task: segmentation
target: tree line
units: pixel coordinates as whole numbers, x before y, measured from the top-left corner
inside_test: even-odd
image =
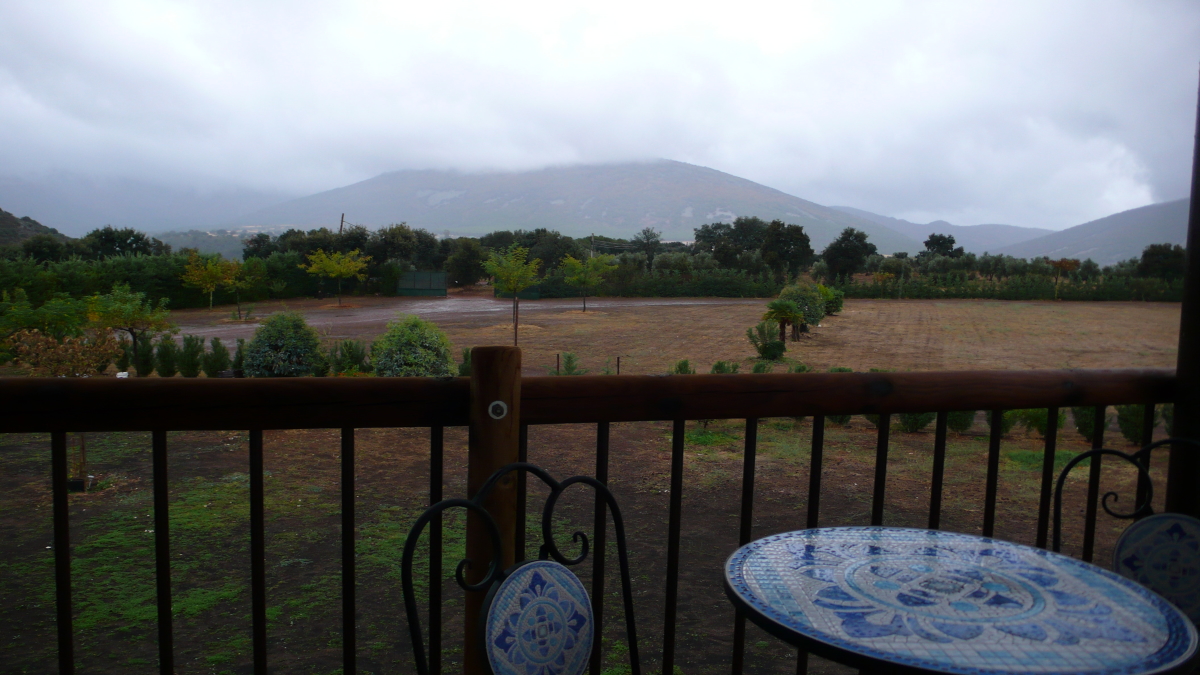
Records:
[[[818,254],[802,226],[741,216],[731,223],[701,224],[690,243],[663,241],[659,232],[648,227],[628,239],[600,236],[576,238],[548,229],[497,231],[478,237],[443,237],[400,223],[372,230],[356,224],[337,231],[326,228],[255,234],[245,240],[241,262],[189,249],[176,250],[147,234],[128,228],[102,227],[76,240],[46,233],[0,249],[0,291],[20,291],[35,306],[60,296],[80,298],[111,291],[115,284],[126,284],[155,303],[165,298],[173,309],[237,303],[272,298],[340,296],[344,294],[395,294],[403,274],[417,270],[443,271],[452,286],[467,286],[494,276],[486,267],[490,255],[521,249],[534,264],[534,285],[540,297],[569,297],[582,295],[770,297],[776,295],[790,280],[806,274],[853,297],[981,297],[1178,300],[1185,253],[1180,246],[1152,245],[1138,258],[1103,267],[1091,260],[1075,261],[965,253],[952,236],[932,233],[919,254],[882,255],[864,232],[849,228]],[[585,283],[578,283],[579,270],[571,266],[598,256],[607,256],[604,270],[593,269]]]

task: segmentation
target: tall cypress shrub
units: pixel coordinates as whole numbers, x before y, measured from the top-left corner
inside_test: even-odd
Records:
[[[154,371],[155,361],[155,353],[151,338],[148,336],[138,337],[138,348],[136,354],[133,355],[133,365],[137,372],[137,377],[147,377]]]
[[[220,373],[230,369],[231,363],[231,358],[228,348],[224,346],[218,337],[211,338],[211,351],[204,354],[201,358],[202,368],[206,376],[212,378],[219,377]]]
[[[162,335],[154,351],[155,361],[155,367],[160,377],[174,377],[178,372],[178,368],[177,363],[179,351],[178,346],[173,337],[169,335]]]
[[[193,335],[184,335],[177,361],[179,373],[185,377],[198,377],[201,370],[201,358],[204,353],[204,341],[202,337]]]

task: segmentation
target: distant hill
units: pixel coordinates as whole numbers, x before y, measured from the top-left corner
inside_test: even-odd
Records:
[[[924,249],[923,243],[931,233],[952,235],[956,239],[956,244],[963,247],[965,251],[980,254],[1050,234],[1053,230],[998,224],[985,224],[969,226],[954,225],[942,220],[921,224],[872,213],[851,207],[843,206],[833,206],[832,208],[871,221],[914,239],[919,245],[914,249],[909,249],[910,254]]]
[[[17,217],[13,214],[0,209],[0,245],[9,245],[18,244],[25,240],[38,234],[48,234],[57,236],[63,239],[67,238],[55,229],[43,225],[29,217]]]
[[[239,189],[205,190],[170,186],[128,179],[95,177],[66,173],[54,173],[37,178],[0,176],[0,203],[19,213],[32,213],[66,234],[77,237],[109,224],[117,228],[130,227],[151,233],[168,230],[207,229],[221,227],[238,216],[287,199],[295,195]]]
[[[778,219],[804,227],[818,253],[847,226],[864,230],[881,251],[908,250],[915,244],[911,239],[868,220],[819,205],[730,174],[681,162],[662,160],[650,162],[556,167],[524,172],[463,173],[444,171],[402,171],[387,173],[359,183],[261,209],[236,220],[235,224],[261,226],[283,225],[336,227],[343,212],[347,221],[375,227],[401,221],[439,233],[478,236],[495,230],[546,227],[577,237],[593,233],[627,238],[648,225],[662,232],[665,240],[692,240],[694,228],[707,223],[732,221],[736,216],[757,216],[766,220]]]
[[[1139,257],[1147,245],[1157,243],[1185,244],[1190,199],[1182,199],[1133,209],[1040,237],[991,251],[1023,258],[1038,257],[1092,259],[1103,266],[1128,259]]]

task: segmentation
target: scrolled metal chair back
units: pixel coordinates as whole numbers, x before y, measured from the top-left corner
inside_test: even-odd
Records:
[[[1139,484],[1145,484],[1144,501],[1127,513],[1116,512],[1110,506],[1110,500],[1114,503],[1119,502],[1119,495],[1112,491],[1106,492],[1101,498],[1100,505],[1109,516],[1120,519],[1139,519],[1153,514],[1152,502],[1153,498],[1153,485],[1148,469],[1150,456],[1153,450],[1167,445],[1185,445],[1200,450],[1200,442],[1182,438],[1168,438],[1150,444],[1132,453],[1127,453],[1105,448],[1094,449],[1077,455],[1068,462],[1058,476],[1054,492],[1052,551],[1061,552],[1062,495],[1067,476],[1074,467],[1094,457],[1107,456],[1117,457],[1131,464],[1137,469],[1139,476]]]
[[[589,485],[605,502],[612,516],[618,553],[631,675],[641,675],[637,642],[632,589],[624,524],[619,505],[609,489],[593,477],[580,475],[558,481],[537,465],[525,462],[507,464],[492,474],[472,499],[448,499],[435,504],[422,513],[412,527],[405,542],[402,561],[402,582],[405,607],[418,675],[428,675],[428,663],[423,640],[413,581],[413,564],[418,540],[426,525],[437,515],[451,508],[462,508],[478,513],[488,532],[493,554],[486,574],[477,584],[468,584],[463,572],[471,566],[471,561],[465,558],[458,563],[455,573],[456,582],[466,592],[481,592],[497,586],[521,564],[508,569],[501,569],[502,545],[500,531],[493,518],[482,505],[497,483],[510,472],[522,471],[537,476],[550,490],[542,512],[542,538],[537,560],[551,559],[565,566],[574,566],[584,561],[590,553],[590,540],[586,533],[575,530],[571,540],[580,545],[580,553],[574,557],[566,556],[559,547],[552,531],[552,517],[559,498],[568,487],[577,484]],[[485,618],[487,609],[483,609],[481,621]]]

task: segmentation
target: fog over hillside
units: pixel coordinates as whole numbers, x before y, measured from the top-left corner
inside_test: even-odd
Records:
[[[78,237],[91,230],[111,224],[115,227],[131,227],[149,232],[216,228],[246,213],[296,196],[280,192],[267,192],[244,188],[198,188],[154,181],[101,177],[62,172],[56,172],[34,177],[0,176],[0,207],[20,215],[27,215],[70,236]]]
[[[906,220],[884,216],[848,206],[835,206],[831,208],[874,222],[911,238],[918,242],[923,242],[933,233],[950,235],[954,237],[957,245],[962,246],[965,251],[980,254],[1000,248],[1050,234],[1053,230],[1000,224],[985,224],[969,226],[956,225],[940,220],[924,224],[913,223]]]
[[[776,219],[803,226],[819,251],[848,226],[864,230],[881,251],[916,250],[921,246],[910,238],[868,220],[832,209],[730,174],[677,161],[662,161],[564,166],[524,172],[465,173],[446,171],[402,171],[387,173],[368,180],[262,209],[238,219],[234,225],[336,226],[344,212],[348,221],[374,227],[402,221],[434,232],[476,236],[495,230],[546,227],[577,237],[593,233],[627,238],[647,226],[659,230],[665,239],[692,240],[694,228],[707,223],[731,221],[738,216],[756,216],[768,221]]]
[[[1186,234],[1190,200],[1182,199],[1128,210],[1041,237],[992,251],[1023,258],[1038,257],[1092,259],[1103,265],[1140,256],[1145,246],[1155,243],[1186,245]]]

